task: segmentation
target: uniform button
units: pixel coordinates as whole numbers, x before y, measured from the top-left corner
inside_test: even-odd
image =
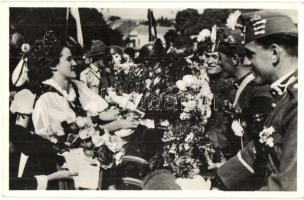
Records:
[[[276,103],[272,103],[271,105],[274,109],[276,107]]]

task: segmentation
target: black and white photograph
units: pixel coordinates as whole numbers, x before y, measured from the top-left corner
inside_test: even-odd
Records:
[[[299,9],[242,8],[190,7],[154,8],[147,4],[145,8],[67,6],[63,7],[39,7],[33,6],[9,7],[9,27],[4,27],[9,31],[8,66],[2,66],[9,74],[7,86],[9,90],[8,111],[1,114],[9,119],[8,139],[6,143],[8,158],[8,191],[63,190],[107,191],[112,190],[146,190],[163,191],[174,190],[214,192],[243,192],[284,191],[295,192],[299,190],[298,161],[298,73]]]

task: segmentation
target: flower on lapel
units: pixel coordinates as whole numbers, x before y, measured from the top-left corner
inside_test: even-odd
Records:
[[[22,43],[21,49],[23,53],[28,53],[30,49],[30,45],[28,43],[24,43],[23,45]]]
[[[234,132],[235,135],[241,137],[243,136],[244,132],[244,130],[240,121],[240,119],[236,120],[235,119],[232,123],[231,127]]]
[[[271,127],[266,128],[266,127],[260,132],[259,137],[260,137],[259,142],[266,145],[267,146],[271,148],[274,146],[274,142],[273,135],[275,132],[275,130],[272,125]]]

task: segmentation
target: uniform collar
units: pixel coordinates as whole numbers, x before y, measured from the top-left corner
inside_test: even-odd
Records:
[[[95,72],[99,72],[100,70],[101,69],[92,63],[90,63],[90,68]]]
[[[280,96],[286,92],[289,85],[293,83],[297,80],[297,70],[293,70],[295,71],[292,71],[283,76],[273,83],[271,84],[270,88],[270,92],[274,97],[279,96]]]
[[[238,88],[246,78],[248,78],[249,75],[254,74],[252,72],[248,72],[248,73],[244,75],[241,79],[235,81],[234,83]]]

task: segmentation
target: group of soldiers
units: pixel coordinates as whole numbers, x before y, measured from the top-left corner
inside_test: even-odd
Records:
[[[231,110],[231,120],[228,124],[231,128],[234,135],[230,138],[226,131],[209,133],[219,147],[227,151],[232,152],[225,163],[216,166],[216,176],[214,185],[222,190],[239,190],[252,191],[256,190],[269,191],[297,191],[297,76],[298,54],[298,33],[296,25],[289,17],[283,14],[265,11],[243,13],[239,19],[240,24],[235,25],[241,28],[225,29],[225,37],[221,37],[217,47],[210,52],[205,53],[208,71],[210,76],[212,90],[212,81],[218,77],[212,75],[212,71],[216,72],[216,66],[211,64],[216,60],[223,71],[221,77],[232,78],[237,85],[233,101],[224,105],[223,112]],[[167,173],[163,177],[162,172],[154,172],[145,183],[144,189],[177,189],[173,176],[171,181]],[[238,147],[231,150],[226,146]],[[228,83],[221,85],[227,88]],[[215,55],[220,58],[215,59]],[[234,138],[242,138],[240,140]]]
[[[240,123],[244,129],[244,148],[239,151],[236,156],[230,159],[218,169],[217,173],[219,178],[225,187],[229,189],[246,188],[250,190],[255,189],[275,191],[280,190],[297,190],[297,69],[298,47],[297,28],[290,18],[281,14],[264,11],[247,13],[242,16],[246,30],[244,34],[244,44],[235,42],[224,41],[219,48],[219,52],[221,59],[221,64],[227,73],[239,80],[239,85],[233,105],[238,109],[242,116],[245,116],[245,123]],[[252,66],[252,73],[245,69],[249,66]],[[270,85],[270,89],[264,86],[266,84]]]

